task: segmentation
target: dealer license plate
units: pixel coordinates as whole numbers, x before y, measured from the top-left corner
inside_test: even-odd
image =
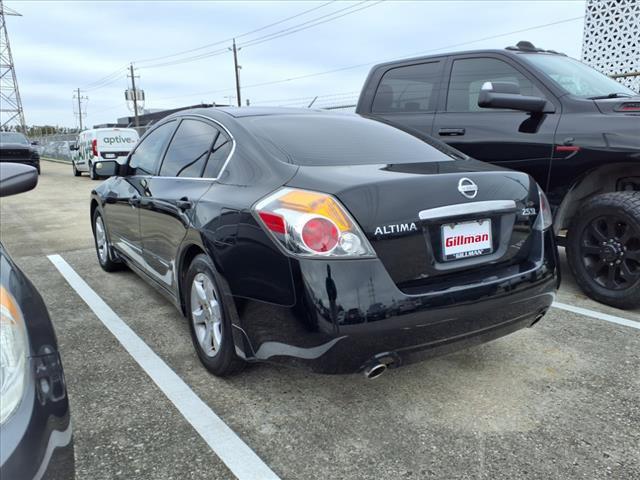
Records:
[[[491,219],[482,219],[468,222],[449,224],[444,224],[441,228],[442,236],[443,256],[445,261],[461,259],[492,253],[493,249],[491,226]]]

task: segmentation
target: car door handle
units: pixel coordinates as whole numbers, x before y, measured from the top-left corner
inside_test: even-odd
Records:
[[[133,207],[137,207],[140,205],[141,201],[140,197],[136,196],[135,196],[128,199],[128,203]]]
[[[176,202],[176,206],[181,210],[184,211],[192,208],[192,203],[187,197],[183,197]]]
[[[440,128],[438,132],[440,136],[461,136],[465,134],[465,129],[463,128]]]

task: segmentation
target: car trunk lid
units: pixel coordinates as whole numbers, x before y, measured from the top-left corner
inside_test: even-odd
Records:
[[[467,283],[469,274],[487,275],[486,267],[515,265],[528,257],[533,235],[533,227],[539,207],[537,188],[528,175],[503,169],[472,160],[386,165],[367,165],[330,167],[314,166],[301,167],[288,186],[321,191],[335,195],[351,213],[362,229],[390,275],[399,287],[405,291],[439,288],[446,284],[458,285],[464,276]]]

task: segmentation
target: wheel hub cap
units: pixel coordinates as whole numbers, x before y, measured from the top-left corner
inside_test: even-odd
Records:
[[[191,317],[195,335],[199,345],[205,355],[209,357],[213,357],[219,352],[222,341],[222,314],[216,291],[213,282],[206,273],[198,273],[194,278],[191,287]]]
[[[631,287],[640,282],[640,232],[635,229],[633,224],[621,216],[613,215],[597,218],[590,222],[582,233],[581,242],[581,255],[583,265],[592,279],[602,287],[615,290],[623,290]]]
[[[106,262],[108,253],[107,249],[107,245],[105,231],[103,223],[101,216],[97,216],[95,228],[96,248],[97,246],[98,255],[102,263]]]
[[[608,244],[602,246],[600,253],[601,258],[606,262],[613,262],[620,259],[624,256],[624,252],[621,244],[611,239]]]

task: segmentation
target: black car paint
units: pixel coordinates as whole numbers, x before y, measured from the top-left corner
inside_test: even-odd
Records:
[[[620,104],[640,101],[640,96],[594,100],[573,96],[562,90],[547,76],[526,59],[535,53],[507,49],[503,50],[471,51],[394,61],[373,66],[361,92],[356,112],[371,118],[376,118],[438,138],[455,148],[476,159],[528,173],[543,187],[556,214],[556,229],[566,228],[572,213],[560,208],[570,192],[575,191],[590,174],[604,168],[618,176],[635,178],[635,189],[640,188],[640,113],[618,111]],[[470,58],[499,59],[514,68],[529,80],[544,96],[547,101],[545,112],[539,115],[532,115],[526,112],[491,110],[455,113],[446,111],[447,92],[453,61]],[[383,75],[392,68],[426,62],[440,62],[439,79],[434,87],[433,111],[421,113],[372,113],[373,99]],[[620,189],[620,185],[603,185],[603,191],[614,191]]]
[[[375,238],[375,226],[385,222],[418,221],[418,212],[426,207],[469,202],[455,190],[461,174],[477,181],[482,191],[476,200],[500,199],[512,194],[519,208],[538,205],[538,189],[526,174],[506,171],[465,158],[420,164],[386,164],[351,167],[298,167],[266,151],[242,122],[242,115],[293,113],[289,111],[201,109],[174,115],[168,118],[199,117],[224,126],[236,144],[227,166],[217,179],[191,179],[127,176],[112,177],[92,191],[91,214],[97,207],[104,216],[107,232],[118,255],[184,312],[182,276],[193,256],[206,251],[216,266],[219,286],[231,310],[236,353],[245,359],[304,364],[318,372],[356,372],[375,357],[392,355],[395,366],[420,356],[493,338],[536,322],[551,304],[559,277],[553,234],[530,230],[534,220],[511,211],[496,220],[508,228],[517,222],[516,232],[529,232],[531,242],[503,237],[503,257],[490,259],[475,277],[469,267],[479,262],[478,258],[445,265],[437,261],[423,264],[426,270],[407,269],[415,274],[390,273],[392,262],[418,263],[412,254],[428,247],[429,230],[422,226],[404,238],[410,248],[384,249],[385,239]],[[378,254],[378,259],[308,259],[285,255],[257,221],[250,209],[256,202],[283,185],[334,194],[354,216]],[[176,207],[176,201],[186,196],[192,204],[186,211]],[[340,169],[357,169],[347,179]],[[123,229],[132,238],[122,239]],[[129,200],[139,197],[131,207]],[[145,246],[155,249],[145,253]]]
[[[64,374],[55,333],[45,305],[38,291],[11,258],[0,243],[0,282],[15,299],[23,313],[30,347],[26,390],[22,400],[16,411],[0,426],[0,477],[4,479],[29,479],[33,478],[56,479],[70,479],[75,477],[75,465],[69,405]]]
[[[27,165],[32,166],[39,170],[40,166],[40,156],[34,146],[15,143],[8,143],[0,142],[0,162],[6,162],[26,164]]]

